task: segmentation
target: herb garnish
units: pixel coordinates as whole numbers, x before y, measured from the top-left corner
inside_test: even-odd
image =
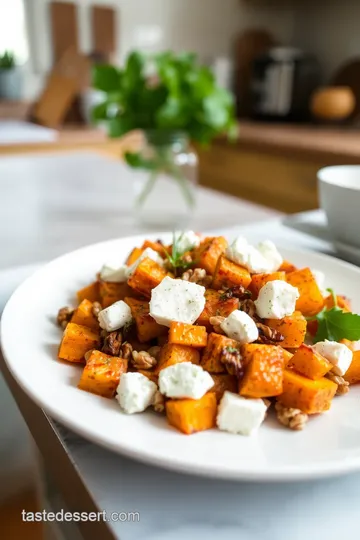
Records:
[[[314,340],[315,343],[326,339],[332,341],[339,341],[343,339],[347,339],[351,341],[355,341],[360,339],[360,316],[355,314],[343,311],[338,305],[336,295],[332,289],[326,289],[332,295],[334,302],[334,306],[330,310],[326,307],[314,317],[307,319],[318,321],[318,328]]]
[[[179,246],[184,233],[177,236],[174,232],[173,236],[173,240],[171,253],[170,255],[165,247],[164,252],[167,258],[170,269],[174,272],[176,276],[190,268],[195,264],[195,261],[189,260],[184,260],[184,252],[180,251]]]

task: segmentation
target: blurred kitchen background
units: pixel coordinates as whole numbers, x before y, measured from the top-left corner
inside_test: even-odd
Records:
[[[100,97],[91,87],[91,67],[94,62],[103,61],[121,65],[131,50],[155,52],[164,50],[193,51],[213,69],[219,84],[235,95],[240,128],[238,142],[232,143],[219,136],[207,151],[199,149],[199,180],[201,184],[287,213],[317,208],[316,171],[325,164],[360,163],[360,35],[358,27],[360,4],[357,0],[77,0],[70,2],[43,0],[0,0],[0,157],[31,152],[49,152],[85,149],[120,156],[122,140],[109,141],[104,130],[90,123],[90,110]],[[32,460],[25,425],[14,408],[9,407],[10,394],[0,378],[0,402],[3,413],[0,428],[0,501],[28,487],[31,482]]]

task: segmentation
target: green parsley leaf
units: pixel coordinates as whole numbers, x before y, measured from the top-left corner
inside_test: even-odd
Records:
[[[352,313],[343,312],[339,307],[335,307],[329,310],[323,309],[316,317],[318,324],[318,329],[314,341],[315,343],[327,339],[333,341],[339,341],[343,339],[347,339],[351,341],[355,341],[360,339],[360,316]]]

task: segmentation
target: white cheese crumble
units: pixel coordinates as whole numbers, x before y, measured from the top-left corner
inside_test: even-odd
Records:
[[[252,343],[257,340],[259,335],[258,329],[253,319],[246,313],[235,309],[220,325],[222,329],[226,334],[230,338],[236,340],[242,344]]]
[[[333,364],[333,368],[332,371],[339,376],[343,376],[349,368],[352,361],[353,355],[352,351],[344,344],[339,343],[334,341],[325,340],[325,341],[316,343],[313,347],[317,352]]]
[[[258,298],[255,302],[257,315],[261,318],[281,319],[287,316],[292,315],[295,310],[296,302],[300,295],[298,289],[284,281],[280,280],[274,280],[268,282],[260,289]]]
[[[109,263],[104,264],[100,272],[100,278],[104,281],[110,282],[114,282],[118,283],[127,281],[129,267],[125,265],[119,265],[115,263],[107,262]]]
[[[117,393],[116,398],[124,412],[128,414],[132,414],[142,412],[151,405],[153,404],[155,394],[157,390],[157,385],[141,373],[131,372],[121,374],[120,382],[117,388]]]
[[[283,260],[274,243],[269,240],[259,243],[257,247],[250,245],[245,237],[237,237],[234,241],[226,250],[226,255],[229,259],[238,264],[247,268],[250,273],[269,273],[277,271],[281,265]]]
[[[171,398],[184,398],[199,399],[204,396],[207,391],[215,384],[210,374],[201,367],[190,362],[181,362],[183,363],[178,363],[161,370],[159,374],[159,388],[161,393]]]
[[[256,432],[264,420],[266,414],[267,408],[262,399],[249,399],[233,393],[225,391],[219,405],[217,419],[217,425],[220,430],[227,431],[235,434],[250,435]]]
[[[127,277],[130,277],[140,263],[142,261],[146,258],[150,258],[161,266],[165,265],[164,264],[164,261],[158,252],[149,247],[148,246],[141,254],[135,262],[129,267],[128,268]]]
[[[179,279],[174,279],[168,276],[166,276],[159,285],[152,290],[150,304],[150,314],[158,324],[169,326],[172,321],[193,324],[200,315],[205,306],[205,288],[197,284]]]
[[[194,231],[190,230],[183,232],[175,232],[175,240],[177,248],[177,252],[180,254],[193,249],[200,245],[201,239]]]
[[[109,332],[119,329],[126,325],[132,323],[132,316],[130,307],[122,300],[121,300],[114,303],[108,307],[102,310],[98,315],[98,320],[101,328]]]

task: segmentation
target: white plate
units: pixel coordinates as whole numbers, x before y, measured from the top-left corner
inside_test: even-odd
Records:
[[[303,432],[294,432],[282,428],[274,419],[268,418],[257,435],[249,438],[212,430],[188,436],[183,435],[168,425],[165,419],[152,412],[128,416],[121,412],[116,401],[103,398],[78,390],[76,386],[82,368],[56,360],[61,333],[54,323],[58,308],[73,301],[76,290],[92,281],[103,262],[116,256],[125,257],[133,246],[141,244],[143,237],[133,237],[98,244],[81,249],[59,258],[37,271],[17,289],[6,306],[1,323],[1,338],[4,355],[10,370],[20,385],[38,405],[45,409],[50,415],[87,439],[120,453],[148,463],[188,473],[234,479],[283,481],[333,475],[360,469],[360,421],[359,408],[360,388],[352,388],[350,394],[335,399],[331,411],[310,420],[309,424]],[[283,249],[283,255],[297,265],[310,266],[326,273],[328,285],[353,299],[354,309],[360,312],[360,269],[321,254]]]

